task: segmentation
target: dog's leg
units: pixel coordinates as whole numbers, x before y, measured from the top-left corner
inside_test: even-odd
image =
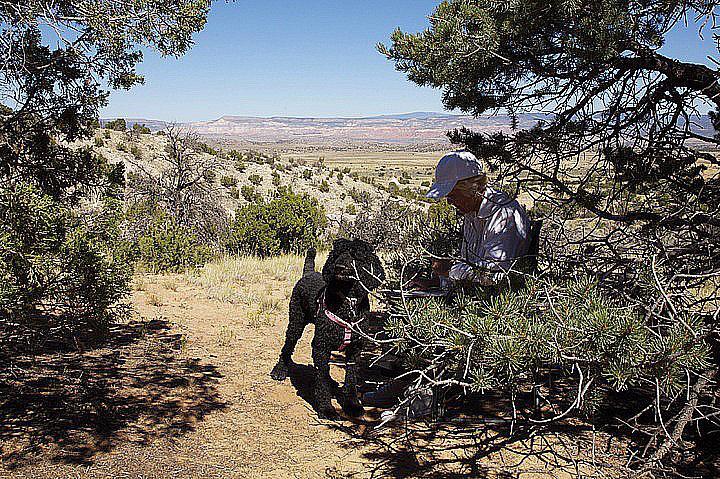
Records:
[[[331,351],[321,335],[316,331],[312,346],[312,354],[316,376],[314,392],[315,392],[316,407],[320,418],[325,419],[336,419],[338,415],[331,402],[332,395],[331,388],[330,366],[329,363]],[[322,339],[318,340],[319,335]]]
[[[297,343],[302,335],[307,322],[305,319],[305,314],[302,310],[298,300],[291,296],[289,311],[289,321],[284,344],[281,351],[279,359],[270,374],[273,380],[282,381],[287,378],[289,366],[292,362],[292,355]]]
[[[361,348],[356,344],[351,344],[346,351],[345,374],[343,406],[343,411],[353,417],[359,417],[365,412],[358,398],[357,384],[358,378],[358,362],[360,355]]]

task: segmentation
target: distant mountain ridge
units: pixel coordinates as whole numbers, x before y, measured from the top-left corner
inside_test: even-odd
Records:
[[[326,145],[349,143],[363,143],[426,144],[447,143],[446,131],[462,127],[484,132],[511,131],[511,119],[509,115],[483,116],[479,117],[433,112],[412,112],[399,114],[358,117],[287,117],[283,116],[263,117],[226,115],[214,120],[191,122],[185,124],[202,135],[219,139],[264,143],[279,142]],[[136,123],[144,124],[154,132],[170,124],[161,120],[148,120],[136,118],[125,118],[129,128]],[[544,114],[520,114],[517,118],[520,130],[531,127],[538,121],[549,117]],[[696,133],[712,136],[714,132],[707,115],[702,115],[691,127]]]

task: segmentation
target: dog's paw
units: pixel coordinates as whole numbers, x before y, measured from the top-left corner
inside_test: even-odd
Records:
[[[277,381],[282,381],[286,379],[288,374],[288,367],[283,361],[279,361],[272,370],[270,374],[271,378]]]
[[[360,403],[356,402],[345,402],[342,407],[344,412],[351,417],[355,417],[356,418],[362,416],[364,413],[364,408]]]

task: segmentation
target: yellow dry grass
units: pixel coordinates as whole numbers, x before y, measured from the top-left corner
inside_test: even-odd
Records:
[[[252,256],[225,256],[210,262],[200,269],[186,273],[184,277],[185,281],[207,292],[208,298],[231,303],[240,302],[248,304],[258,304],[263,312],[276,308],[279,300],[275,300],[278,290],[284,293],[279,296],[286,297],[295,281],[301,276],[305,256],[291,254],[267,258],[260,258]],[[317,265],[323,265],[327,253],[320,253],[316,259]],[[267,284],[266,280],[271,280],[273,284]],[[266,282],[260,281],[261,277]]]

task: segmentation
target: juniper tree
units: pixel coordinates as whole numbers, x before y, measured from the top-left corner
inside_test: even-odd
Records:
[[[518,303],[514,299],[508,313],[521,322],[507,327],[523,328],[531,308],[537,308],[543,319],[525,332],[540,343],[537,353],[520,344],[493,344],[492,358],[468,346],[459,348],[475,375],[461,373],[462,380],[476,387],[499,386],[510,380],[497,371],[503,361],[512,369],[518,361],[529,375],[525,357],[546,365],[550,357],[592,384],[573,405],[577,407],[588,394],[630,387],[646,394],[637,412],[651,411],[633,418],[635,425],[647,434],[646,457],[657,467],[684,436],[687,425],[694,421],[700,434],[717,425],[718,309],[718,277],[720,273],[720,163],[713,152],[720,139],[697,128],[704,107],[720,112],[720,74],[714,67],[671,59],[660,52],[668,32],[688,18],[701,35],[716,28],[716,2],[638,1],[513,1],[449,0],[441,3],[430,17],[430,28],[417,34],[394,31],[391,44],[378,47],[413,83],[442,89],[444,106],[476,115],[504,111],[512,117],[511,131],[490,134],[462,129],[450,133],[451,140],[465,146],[489,163],[499,181],[531,203],[536,217],[546,219],[543,237],[546,279],[556,285],[575,277],[589,277],[611,309],[594,311],[603,321],[575,325],[585,337],[605,341],[607,332],[628,330],[637,347],[617,348],[614,359],[599,351],[566,358],[554,340],[553,321],[565,324],[564,313],[555,314],[553,287],[544,288]],[[474,345],[491,335],[482,324],[460,319],[462,333]],[[518,116],[531,111],[539,119],[533,127],[519,129]],[[631,308],[632,316],[614,314],[612,307]],[[720,127],[720,113],[709,114],[715,128]],[[585,299],[577,297],[573,308],[586,309]]]
[[[144,81],[134,68],[142,59],[142,47],[154,48],[163,55],[180,55],[192,45],[192,34],[203,28],[209,6],[206,0],[135,1],[73,0],[0,2],[0,177],[0,275],[3,284],[0,288],[0,317],[5,333],[32,319],[54,318],[66,326],[78,318],[101,325],[106,323],[115,302],[122,296],[127,279],[125,264],[112,247],[117,225],[106,213],[117,210],[123,174],[119,165],[112,165],[88,148],[70,146],[72,142],[89,138],[98,124],[99,109],[107,104],[108,92],[103,89],[104,82],[111,88],[129,88]],[[114,207],[94,214],[77,214],[82,199],[103,200]]]

